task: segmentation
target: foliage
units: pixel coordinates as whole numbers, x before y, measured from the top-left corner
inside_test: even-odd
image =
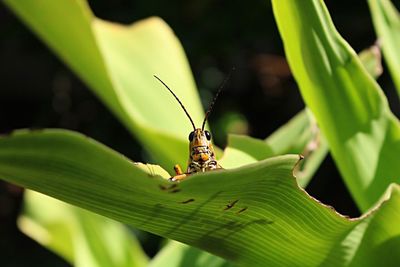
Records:
[[[258,140],[245,136],[230,136],[230,143],[221,160],[225,170],[196,175],[176,185],[166,180],[169,175],[161,166],[134,163],[118,153],[82,135],[63,130],[19,131],[0,139],[0,178],[144,230],[191,245],[169,243],[148,265],[152,267],[162,266],[166,261],[171,266],[219,266],[243,265],[248,266],[377,266],[384,262],[386,266],[397,266],[399,261],[400,229],[396,223],[400,220],[400,196],[398,155],[400,151],[400,124],[391,112],[379,87],[372,77],[379,75],[376,53],[371,50],[360,56],[366,68],[351,48],[338,34],[322,1],[299,2],[286,0],[272,0],[274,11],[290,65],[308,108],[265,140]],[[127,26],[117,25],[95,18],[84,1],[77,0],[43,1],[25,1],[5,0],[6,4],[28,24],[92,89],[140,141],[158,164],[169,169],[176,163],[185,164],[187,154],[186,136],[190,128],[186,117],[175,101],[153,77],[156,73],[178,94],[197,123],[201,122],[203,113],[185,55],[178,41],[166,24],[158,18],[152,18]],[[25,212],[20,221],[21,229],[77,266],[147,266],[147,260],[134,237],[120,224],[31,192],[27,196]],[[356,219],[347,219],[309,196],[293,178],[293,172],[303,178],[298,182],[304,187],[327,153],[329,147],[349,189],[364,215]],[[378,31],[384,38],[383,49],[386,57],[394,57],[395,31],[380,18],[390,13],[393,21],[398,20],[387,1],[370,1],[370,5]],[[288,153],[304,153],[306,158],[302,166],[297,155],[277,156]],[[156,112],[161,104],[168,112]],[[40,207],[56,211],[45,214]],[[389,64],[394,74],[396,64]],[[378,2],[386,8],[376,8]]]
[[[369,0],[368,2],[371,12],[373,21],[378,37],[379,42],[382,46],[382,49],[385,56],[385,60],[387,63],[393,79],[400,96],[400,78],[398,74],[400,71],[400,53],[398,49],[398,45],[400,42],[400,17],[398,12],[395,8],[393,4],[388,0]]]
[[[359,207],[364,211],[370,208],[381,196],[385,191],[390,183],[399,181],[400,165],[396,164],[400,149],[400,124],[398,120],[391,112],[387,102],[379,86],[363,67],[355,52],[351,48],[336,31],[325,7],[318,1],[309,1],[305,3],[286,1],[273,1],[274,10],[279,28],[283,38],[286,53],[292,70],[307,105],[313,112],[324,135],[327,139],[332,154],[347,185]]]

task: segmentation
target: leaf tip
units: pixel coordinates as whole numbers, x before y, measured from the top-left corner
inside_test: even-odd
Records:
[[[305,157],[301,154],[296,155],[298,156],[297,162],[294,165],[292,171],[292,176],[297,179],[298,177],[296,175],[296,171],[300,168],[300,164],[304,159]]]

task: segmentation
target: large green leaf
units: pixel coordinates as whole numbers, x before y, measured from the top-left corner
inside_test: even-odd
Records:
[[[390,111],[386,100],[378,85],[363,67],[356,54],[337,32],[322,1],[315,0],[307,1],[273,0],[273,9],[284,43],[286,54],[307,106],[312,110],[324,135],[327,139],[330,149],[350,191],[361,209],[365,210],[371,207],[385,191],[390,182],[400,182],[400,166],[397,161],[400,153],[400,126],[399,122]]]
[[[379,43],[381,43],[384,56],[385,60],[387,63],[398,92],[400,97],[400,53],[399,49],[400,43],[400,16],[394,5],[388,0],[369,0],[368,2],[371,13],[372,14],[373,22],[375,28],[379,39]]]
[[[232,170],[215,171],[196,175],[178,184],[171,183],[156,174],[166,175],[165,171],[153,166],[134,164],[119,154],[81,135],[63,131],[46,131],[29,133],[21,131],[0,139],[0,178],[46,194],[59,199],[151,232],[201,248],[239,264],[250,266],[332,266],[346,266],[360,258],[378,260],[385,255],[382,247],[399,239],[399,229],[396,224],[400,213],[400,188],[396,185],[391,188],[392,197],[377,211],[357,220],[351,220],[339,215],[330,208],[320,204],[298,187],[292,175],[293,168],[299,157],[292,155],[273,158]],[[395,253],[385,262],[386,266],[397,266],[400,253]]]
[[[151,18],[126,26],[110,23],[94,17],[85,0],[44,0],[40,1],[32,0],[21,1],[17,0],[7,0],[3,2],[8,6],[75,71],[118,117],[139,139],[158,162],[166,168],[171,168],[175,163],[186,164],[187,158],[187,136],[191,129],[190,122],[176,101],[169,93],[152,75],[157,75],[171,87],[183,102],[198,126],[203,120],[203,112],[188,63],[181,45],[169,27],[159,18]]]
[[[78,208],[41,194],[28,190],[25,194],[24,211],[18,220],[19,227],[26,234],[31,237],[44,246],[51,249],[69,261],[73,266],[80,267],[108,267],[112,266],[129,267],[143,267],[147,265],[147,257],[141,248],[138,242],[125,226],[112,220]]]

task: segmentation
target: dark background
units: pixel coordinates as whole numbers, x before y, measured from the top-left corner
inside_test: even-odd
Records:
[[[210,1],[206,0],[184,1],[172,1],[152,0],[148,1],[116,0],[112,1],[98,0],[89,2],[95,14],[100,18],[125,23],[156,15],[161,17],[172,27],[185,49],[205,107],[220,83],[232,67],[236,69],[218,101],[209,122],[216,137],[216,143],[221,147],[225,146],[229,117],[241,118],[239,130],[255,137],[264,138],[286,122],[305,106],[285,60],[282,44],[276,26],[269,1],[263,0],[247,1]],[[141,161],[143,153],[142,148],[117,120],[75,75],[4,6],[0,4],[0,134],[20,128],[64,128],[79,131],[119,151],[136,161]],[[15,223],[21,204],[23,189],[0,181],[0,248],[1,266],[69,266],[65,262],[19,232]],[[375,43],[375,35],[366,1],[327,0],[326,3],[338,30],[357,52]],[[346,189],[330,156],[323,163],[307,189],[310,194],[344,214],[356,217],[359,213]],[[392,82],[384,64],[384,73],[378,80],[388,97],[392,109],[399,117],[400,107]],[[158,249],[160,238],[146,234],[143,243],[147,253],[152,256]]]

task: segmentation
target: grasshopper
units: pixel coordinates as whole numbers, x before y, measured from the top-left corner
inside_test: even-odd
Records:
[[[153,76],[162,83],[169,92],[173,95],[180,105],[189,119],[192,125],[193,129],[190,133],[188,137],[189,141],[189,156],[188,165],[185,173],[183,173],[181,168],[178,163],[174,167],[176,175],[170,178],[171,181],[180,181],[195,173],[202,172],[211,171],[209,170],[223,169],[218,163],[216,159],[214,150],[211,141],[211,134],[208,130],[204,130],[205,124],[216,100],[227,79],[222,84],[210,105],[205,115],[201,128],[197,128],[188,112],[182,103],[172,90],[159,78],[155,75]]]

